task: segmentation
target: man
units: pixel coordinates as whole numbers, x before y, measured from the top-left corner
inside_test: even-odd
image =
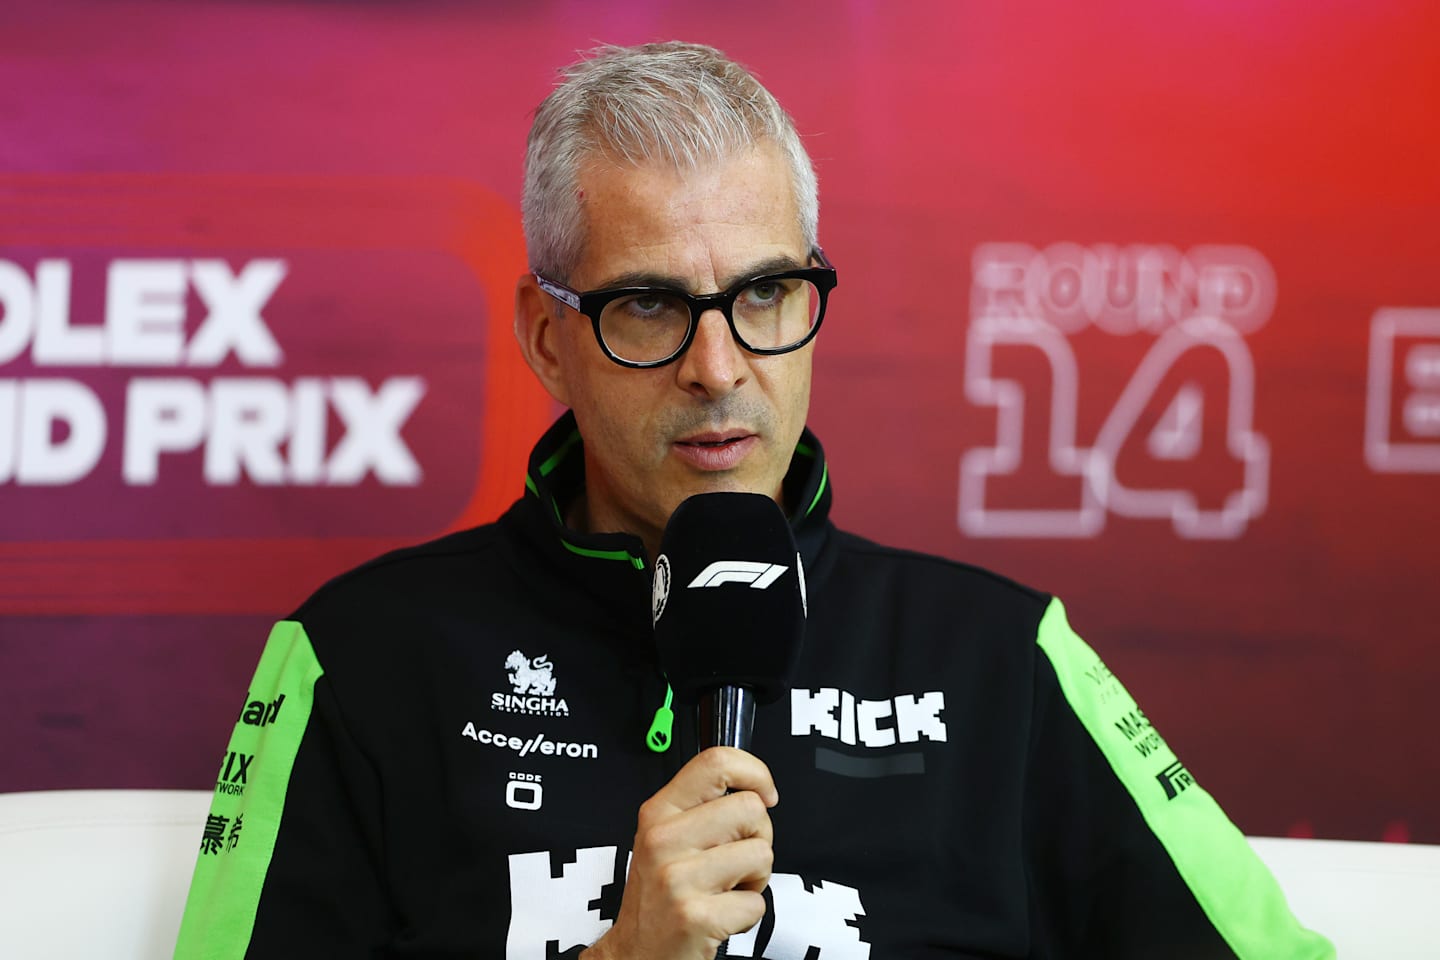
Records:
[[[353,956],[671,958],[747,957],[1324,958],[1334,952],[1292,919],[1273,880],[1093,652],[1070,631],[1058,601],[972,567],[873,545],[829,525],[830,484],[819,441],[804,428],[815,343],[835,274],[817,243],[816,178],[789,117],[747,72],[708,47],[662,44],[604,51],[574,67],[537,113],[527,155],[524,215],[533,272],[517,285],[515,332],[524,357],[553,397],[571,409],[535,447],[521,500],[497,523],[382,558],[327,585],[270,636],[226,760],[247,773],[218,792],[206,837],[226,837],[243,822],[239,844],[202,846],[177,957]],[[718,747],[693,756],[693,719],[680,712],[672,750],[654,751],[644,736],[668,694],[650,636],[650,564],[669,516],[686,496],[713,491],[763,492],[783,505],[803,555],[811,615],[791,697],[758,711],[754,754]]]

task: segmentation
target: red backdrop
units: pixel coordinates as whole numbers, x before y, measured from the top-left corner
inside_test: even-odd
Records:
[[[1440,841],[1440,778],[1425,698],[1440,677],[1436,495],[1440,490],[1440,67],[1440,17],[1426,1],[949,4],[565,3],[32,2],[0,11],[0,790],[75,787],[207,787],[267,627],[327,577],[380,550],[493,516],[520,491],[523,457],[554,411],[519,363],[508,335],[509,292],[525,263],[516,210],[527,116],[579,48],[675,37],[713,42],[756,70],[798,119],[822,179],[821,239],[842,277],[820,345],[811,421],[831,455],[838,521],[869,536],[986,565],[1065,597],[1075,626],[1101,651],[1193,771],[1248,833]]]

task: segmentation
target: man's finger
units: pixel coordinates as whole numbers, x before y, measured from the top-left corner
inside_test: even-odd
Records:
[[[733,936],[747,931],[759,923],[765,912],[765,902],[762,894],[756,891],[737,889],[711,898],[708,907],[713,910],[716,926],[723,932],[725,937]]]
[[[736,889],[760,892],[768,883],[773,865],[773,847],[769,842],[758,838],[752,838],[704,851],[687,862],[688,881],[693,891],[713,895]]]
[[[773,825],[762,800],[752,790],[720,796],[711,801],[645,826],[637,833],[637,843],[648,849],[671,852],[663,859],[670,860],[686,856],[694,852],[750,838],[757,838],[767,843],[773,841]]]
[[[677,812],[684,811],[724,796],[731,791],[754,791],[768,808],[778,803],[778,794],[768,767],[752,754],[731,747],[712,747],[692,758],[645,806],[655,805],[651,813],[657,819],[667,818]]]

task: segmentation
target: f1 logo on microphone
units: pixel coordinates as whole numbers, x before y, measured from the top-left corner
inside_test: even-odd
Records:
[[[716,587],[726,583],[747,583],[754,589],[766,589],[787,570],[788,566],[755,561],[715,561],[704,569],[688,584],[688,588]]]

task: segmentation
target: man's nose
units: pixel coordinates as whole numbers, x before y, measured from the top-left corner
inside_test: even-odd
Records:
[[[722,312],[716,308],[704,312],[699,318],[692,343],[677,365],[677,379],[682,388],[696,396],[713,399],[727,395],[745,382],[748,370],[746,353],[736,341]]]

